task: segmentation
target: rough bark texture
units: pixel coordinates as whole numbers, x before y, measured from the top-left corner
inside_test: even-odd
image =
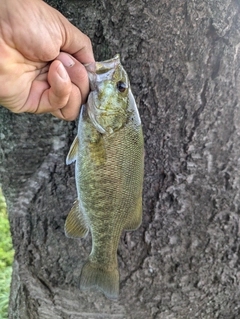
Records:
[[[64,221],[76,195],[73,166],[65,166],[65,156],[76,132],[76,124],[59,121],[51,116],[15,115],[0,107],[0,180],[7,199],[14,245],[16,251],[12,284],[9,318],[14,319],[90,319],[94,318],[139,319],[153,318],[160,319],[183,319],[194,318],[213,319],[240,318],[240,269],[239,265],[240,253],[240,78],[240,0],[177,1],[173,0],[128,0],[58,1],[48,1],[92,39],[96,59],[101,60],[112,57],[116,53],[120,53],[122,62],[129,74],[133,91],[139,105],[144,131],[146,154],[145,158],[144,211],[142,226],[136,231],[122,235],[118,253],[121,282],[119,302],[108,301],[98,292],[83,293],[78,290],[80,267],[90,251],[91,239],[74,240],[64,237]]]

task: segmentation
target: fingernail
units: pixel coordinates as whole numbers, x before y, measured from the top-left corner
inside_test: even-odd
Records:
[[[62,54],[61,57],[61,61],[65,67],[72,67],[75,63],[75,61],[67,54]]]
[[[60,77],[64,80],[68,79],[68,74],[65,68],[62,63],[60,63],[57,69],[57,71]]]

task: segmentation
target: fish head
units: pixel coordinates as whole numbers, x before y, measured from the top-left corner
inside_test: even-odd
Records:
[[[92,63],[85,66],[87,70],[89,78],[91,91],[88,97],[87,106],[88,114],[93,124],[98,131],[103,134],[106,133],[110,133],[110,134],[124,126],[128,118],[129,95],[130,85],[127,74],[120,62],[119,55],[116,55],[113,59],[101,62]]]

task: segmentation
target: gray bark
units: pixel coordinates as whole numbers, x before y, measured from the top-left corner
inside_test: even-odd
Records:
[[[134,95],[138,103],[143,125],[145,141],[145,175],[143,203],[143,224],[137,231],[122,234],[118,252],[121,283],[119,301],[113,302],[108,300],[99,292],[82,293],[79,289],[79,275],[82,263],[86,258],[91,248],[91,237],[79,241],[64,237],[64,221],[76,195],[73,164],[70,168],[65,165],[65,158],[76,131],[76,123],[62,122],[49,115],[15,115],[0,107],[0,180],[7,199],[15,253],[9,315],[9,319],[59,319],[90,319],[94,318],[139,319],[154,318],[158,319],[219,318],[240,318],[240,269],[239,265],[240,247],[240,103],[240,4],[239,0],[167,1],[142,0],[130,1],[101,0],[87,1],[48,1],[92,39],[96,60],[104,60],[119,52],[130,78]]]

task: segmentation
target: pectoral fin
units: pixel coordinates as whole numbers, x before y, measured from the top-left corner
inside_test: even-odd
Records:
[[[79,206],[79,202],[80,201],[76,200],[70,212],[67,217],[65,224],[65,233],[67,237],[74,238],[79,238],[84,237],[87,235],[88,231],[88,226],[83,215],[80,211]]]
[[[76,136],[71,146],[68,154],[66,160],[66,164],[68,165],[75,161],[77,156],[79,145],[79,141],[78,136]]]
[[[129,215],[129,217],[126,222],[124,226],[124,230],[129,231],[135,230],[136,229],[141,225],[142,219],[142,197],[140,196],[137,203],[136,207],[133,213]]]

